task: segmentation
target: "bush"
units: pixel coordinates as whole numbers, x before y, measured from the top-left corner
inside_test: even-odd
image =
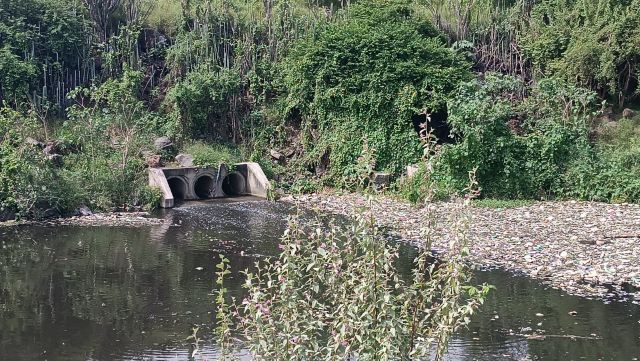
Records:
[[[491,287],[484,285],[476,287],[465,284],[470,281],[470,272],[464,261],[467,253],[464,229],[465,216],[458,217],[451,223],[461,227],[451,241],[448,260],[440,264],[432,262],[428,244],[422,249],[415,261],[412,276],[405,282],[395,267],[398,248],[387,243],[372,216],[360,215],[352,225],[342,228],[334,227],[324,230],[320,223],[304,226],[295,221],[291,222],[282,239],[282,252],[277,260],[259,264],[255,272],[247,272],[245,284],[248,294],[241,304],[234,307],[225,301],[224,277],[230,270],[226,261],[218,265],[218,331],[223,354],[229,355],[229,337],[234,324],[245,340],[246,347],[255,358],[261,360],[386,360],[425,359],[439,359],[446,352],[448,340],[455,331],[469,322],[469,317],[483,301]],[[239,317],[232,317],[237,308]]]
[[[236,132],[240,130],[229,120],[231,115],[238,116],[232,99],[239,91],[242,84],[239,73],[234,70],[224,69],[213,69],[203,66],[189,72],[184,79],[176,84],[167,95],[166,104],[172,109],[173,115],[179,125],[177,135],[187,138],[210,138],[216,141],[224,141],[235,140]]]
[[[37,217],[40,210],[64,207],[66,198],[60,193],[64,190],[61,186],[60,179],[54,171],[53,163],[47,159],[39,148],[26,142],[26,133],[34,136],[39,133],[40,126],[36,120],[8,108],[1,108],[0,113],[0,155],[0,213],[4,211],[17,212],[18,217]]]
[[[0,47],[0,104],[5,101],[13,106],[18,107],[29,98],[34,101],[33,95],[56,102],[63,99],[64,94],[57,94],[62,83],[64,87],[75,86],[69,83],[69,73],[80,71],[84,74],[89,47],[86,39],[90,37],[90,25],[84,10],[78,3],[60,0],[0,0],[0,37],[2,41]]]
[[[242,161],[241,155],[238,149],[234,146],[221,144],[208,144],[201,142],[195,142],[185,147],[185,152],[192,155],[194,158],[194,164],[198,166],[214,167],[216,168],[223,164],[230,166]]]
[[[575,84],[596,90],[603,96],[609,96],[620,102],[638,99],[640,92],[638,81],[640,74],[640,7],[639,0],[619,1],[577,0],[567,1],[543,0],[533,5],[530,17],[519,35],[519,42],[527,59],[532,62],[535,73],[562,78]]]
[[[429,194],[429,191],[433,185],[427,168],[427,164],[422,163],[418,166],[418,170],[410,177],[406,176],[401,177],[394,185],[394,192],[404,199],[414,204],[423,203],[427,198]]]
[[[595,94],[555,80],[541,81],[531,88],[527,88],[516,78],[487,73],[485,80],[476,80],[462,86],[457,95],[450,103],[451,112],[449,121],[458,140],[457,144],[444,146],[436,166],[435,177],[441,188],[461,191],[468,181],[468,170],[477,168],[476,175],[484,196],[502,198],[536,198],[552,196],[560,181],[560,176],[572,161],[588,154],[587,127],[591,107],[595,101]],[[527,93],[531,95],[523,100],[518,95]]]
[[[640,202],[640,140],[640,123],[636,120],[622,119],[603,133],[593,150],[586,156],[576,160],[572,163],[563,178],[565,186],[564,193],[569,197],[600,201],[625,202]]]
[[[353,183],[354,168],[367,142],[376,149],[372,156],[378,169],[397,172],[420,158],[420,140],[411,123],[413,115],[426,109],[437,110],[443,107],[447,98],[459,82],[470,78],[469,65],[451,49],[447,47],[439,32],[407,2],[400,0],[370,0],[353,4],[343,15],[343,19],[319,28],[316,34],[298,42],[281,66],[285,76],[283,82],[288,93],[285,108],[286,116],[301,123],[305,153],[303,168],[311,168],[328,156],[329,164],[328,178],[336,185],[356,186],[359,181]]]

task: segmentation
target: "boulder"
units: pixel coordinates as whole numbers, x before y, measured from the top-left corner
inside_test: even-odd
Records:
[[[155,154],[155,153],[149,150],[145,149],[141,150],[140,150],[139,154],[142,158],[146,158]]]
[[[175,158],[175,159],[179,166],[184,167],[193,167],[194,165],[194,158],[192,155],[184,153],[179,153]]]
[[[603,122],[609,122],[613,120],[614,118],[614,112],[612,107],[610,106],[603,108],[601,114],[599,118]]]
[[[626,119],[630,119],[636,116],[636,112],[631,109],[627,108],[625,108],[622,113],[622,117]]]
[[[290,158],[296,153],[296,149],[293,147],[292,147],[284,150],[284,153],[285,157]]]
[[[270,152],[270,156],[275,160],[279,162],[281,162],[285,160],[285,156],[281,153],[275,150],[271,149]]]
[[[155,138],[154,145],[157,150],[163,150],[171,147],[173,144],[169,138],[167,137],[160,137],[156,139]]]
[[[11,220],[15,220],[16,216],[15,212],[13,209],[3,208],[4,209],[0,209],[0,222],[8,221]]]
[[[41,142],[31,137],[26,137],[24,141],[28,144],[33,146],[38,147],[42,149],[44,147],[44,143]]]
[[[57,167],[61,167],[63,164],[63,156],[59,154],[49,154],[51,155],[47,155],[46,157],[53,165]]]
[[[57,142],[53,141],[48,141],[45,145],[43,149],[43,153],[47,156],[55,155],[57,154],[59,155],[61,153],[59,148],[59,144]]]
[[[58,209],[53,207],[44,210],[41,215],[44,218],[59,218],[61,215]]]
[[[93,215],[93,213],[86,205],[82,205],[76,210],[75,214],[78,216],[89,216]]]

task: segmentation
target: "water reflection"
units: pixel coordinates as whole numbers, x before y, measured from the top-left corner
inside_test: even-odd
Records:
[[[233,277],[229,290],[238,297],[241,293],[238,271],[252,266],[258,256],[277,254],[277,239],[284,229],[285,219],[292,211],[282,203],[236,201],[229,203],[194,203],[159,214],[164,220],[163,225],[143,228],[111,227],[25,227],[0,229],[0,360],[186,360],[190,350],[186,339],[194,323],[203,326],[200,336],[204,339],[203,358],[215,359],[215,347],[211,346],[211,328],[213,317],[214,261],[221,252],[231,258]],[[498,271],[477,272],[477,282],[488,282],[498,287],[469,328],[452,341],[449,360],[629,360],[640,355],[640,307],[628,304],[609,304],[567,296],[558,291],[546,289],[534,282]],[[530,334],[540,328],[548,335],[599,335],[603,340],[575,340],[557,337],[532,340],[518,334]],[[408,270],[415,252],[411,247],[403,247],[401,269]],[[569,316],[569,311],[577,311],[577,316]]]

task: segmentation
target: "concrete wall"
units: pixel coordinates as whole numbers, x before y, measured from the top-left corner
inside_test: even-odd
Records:
[[[176,201],[187,200],[198,200],[225,197],[230,196],[251,195],[266,198],[269,190],[270,184],[260,166],[256,163],[247,162],[234,165],[233,169],[229,170],[227,166],[221,165],[219,169],[200,167],[168,168],[149,168],[149,184],[160,188],[162,192],[162,200],[160,206],[164,208],[170,208],[176,205]]]

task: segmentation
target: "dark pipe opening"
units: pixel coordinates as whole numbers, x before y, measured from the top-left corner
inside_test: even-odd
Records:
[[[232,172],[227,175],[223,180],[222,185],[222,189],[226,196],[236,196],[244,194],[246,189],[246,182],[244,178],[240,173]]]
[[[447,121],[448,117],[448,112],[445,105],[443,108],[436,111],[427,110],[423,113],[419,114],[414,114],[412,117],[412,122],[414,130],[420,135],[421,135],[423,131],[431,131],[432,133],[437,139],[438,144],[453,143],[455,142],[451,137],[451,129]],[[429,118],[426,118],[428,114]]]
[[[194,191],[195,195],[201,199],[206,199],[211,198],[211,195],[214,189],[214,181],[212,177],[204,175],[198,178],[194,184]]]
[[[167,181],[171,191],[175,200],[183,200],[185,197],[187,189],[187,185],[186,184],[182,179],[178,178],[171,178],[167,180]]]

